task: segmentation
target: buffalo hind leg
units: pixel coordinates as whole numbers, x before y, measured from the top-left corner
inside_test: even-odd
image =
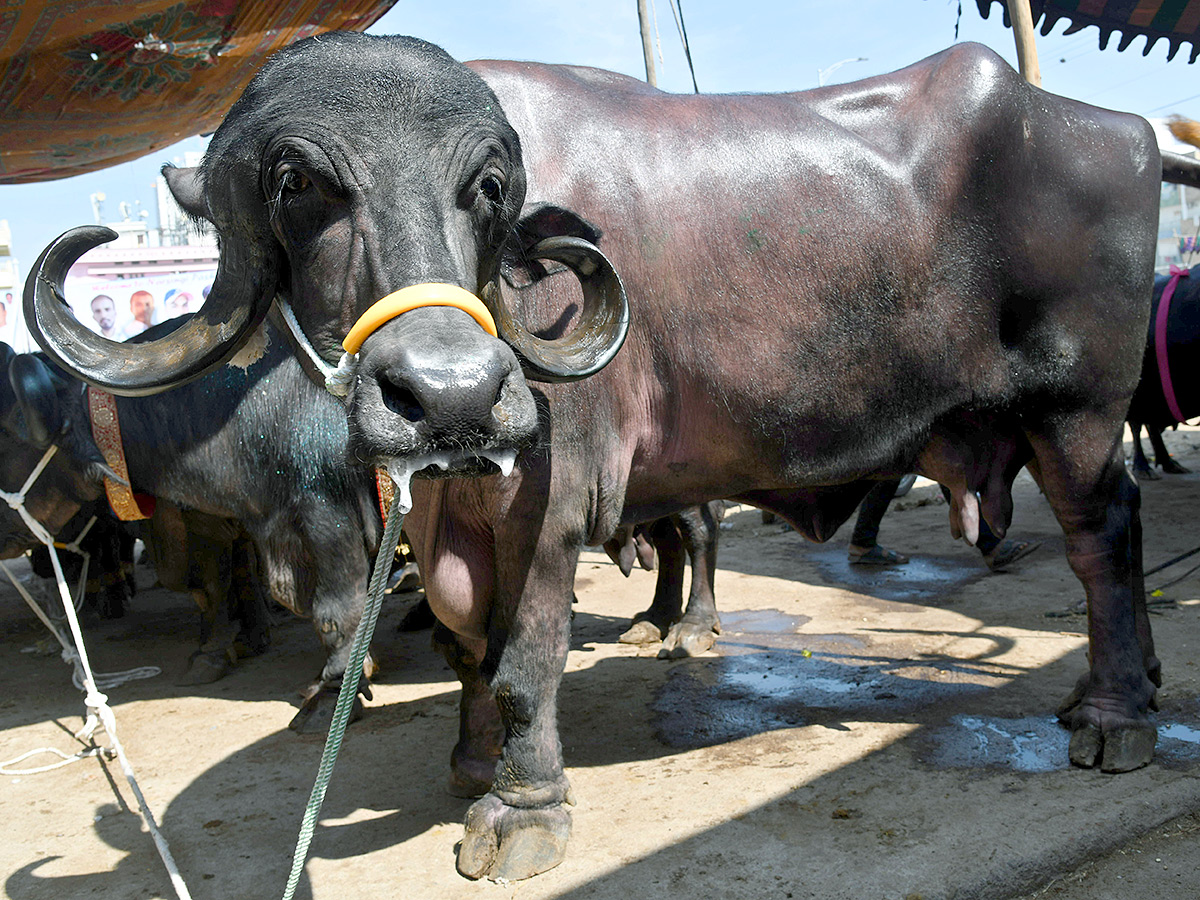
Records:
[[[434,626],[433,645],[444,657],[459,678],[461,686],[459,739],[451,755],[451,772],[448,789],[455,797],[476,798],[486,793],[491,786],[504,741],[504,729],[494,695],[480,672],[480,662],[485,654],[486,642],[472,641],[457,636],[439,622]]]
[[[687,607],[680,621],[672,625],[658,654],[659,658],[695,657],[712,648],[721,630],[721,625],[716,606],[714,584],[718,545],[719,525],[724,513],[724,502],[718,500],[683,511],[676,517],[692,567],[690,592]]]
[[[1029,436],[1037,457],[1035,471],[1065,534],[1068,563],[1084,587],[1088,599],[1089,669],[1057,712],[1061,720],[1071,728],[1070,757],[1074,764],[1116,773],[1145,766],[1152,758],[1157,733],[1146,712],[1153,706],[1159,664],[1154,652],[1145,605],[1140,546],[1139,494],[1136,482],[1124,469],[1119,434],[1115,440],[1103,417],[1077,418],[1052,426],[1048,435]],[[1060,447],[1077,447],[1074,458],[1066,459]],[[1088,465],[1086,448],[1092,448],[1093,463]]]
[[[1133,456],[1132,469],[1136,477],[1143,480],[1157,480],[1161,477],[1151,466],[1145,454],[1141,439],[1142,423],[1131,418],[1128,421],[1132,437]],[[1153,446],[1154,440],[1154,428],[1147,426],[1146,430]]]
[[[1155,453],[1155,460],[1165,474],[1188,474],[1191,470],[1173,459],[1167,450],[1163,438],[1163,432],[1149,427],[1147,433]]]
[[[685,565],[685,543],[674,515],[654,520],[647,528],[647,538],[657,556],[657,573],[655,593],[650,607],[634,616],[630,628],[617,639],[622,643],[645,644],[663,641],[672,625],[680,621],[683,614],[683,585]]]

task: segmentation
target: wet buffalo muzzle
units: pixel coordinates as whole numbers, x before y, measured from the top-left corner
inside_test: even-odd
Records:
[[[518,360],[509,346],[485,333],[459,310],[430,309],[413,311],[370,337],[363,345],[351,400],[352,430],[360,456],[380,458],[444,452],[471,457],[481,450],[518,449],[531,443],[537,424],[536,408]]]

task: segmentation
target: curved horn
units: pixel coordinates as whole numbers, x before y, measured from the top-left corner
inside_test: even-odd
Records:
[[[579,380],[597,373],[612,360],[624,342],[629,327],[629,306],[622,283],[612,264],[596,246],[577,237],[557,236],[542,240],[528,253],[531,258],[554,260],[568,266],[580,281],[584,301],[579,323],[572,332],[559,339],[549,340],[535,336],[514,318],[507,304],[501,302],[497,285],[488,284],[480,294],[495,318],[499,335],[517,354],[529,379],[544,382],[566,382]]]
[[[50,369],[38,357],[31,354],[19,354],[11,358],[8,367],[8,379],[25,421],[29,439],[37,447],[46,448],[61,431],[63,423],[59,400]]]
[[[60,366],[91,385],[122,396],[142,396],[160,392],[197,379],[228,360],[252,334],[266,315],[274,294],[276,267],[255,245],[235,240],[224,241],[212,290],[199,312],[177,330],[159,339],[137,343],[120,343],[101,337],[76,320],[63,297],[63,281],[71,265],[87,251],[117,237],[116,233],[104,226],[83,226],[64,233],[43,251],[26,282],[23,301],[27,325],[41,347]]]

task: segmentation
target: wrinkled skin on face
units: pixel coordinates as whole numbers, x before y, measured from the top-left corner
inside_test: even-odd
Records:
[[[487,87],[438,49],[413,39],[369,39],[334,34],[320,39],[321,53],[283,52],[265,67],[216,133],[200,172],[166,171],[175,196],[192,212],[212,220],[223,237],[266,245],[277,267],[280,292],[290,300],[303,331],[319,355],[334,365],[341,355],[340,343],[352,324],[373,303],[396,289],[423,283],[447,283],[475,293],[498,276],[502,250],[523,202],[525,185],[519,141]],[[491,468],[473,451],[517,449],[531,443],[537,423],[533,401],[513,352],[457,308],[432,307],[413,310],[383,326],[363,344],[347,405],[357,455],[370,462],[457,450],[453,471],[469,473]],[[308,85],[301,94],[287,88],[298,83]]]

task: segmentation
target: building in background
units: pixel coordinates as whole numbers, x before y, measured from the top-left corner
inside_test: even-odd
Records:
[[[17,260],[13,257],[11,231],[8,221],[0,219],[0,340],[20,352],[25,352],[31,349],[29,336],[21,323],[21,307],[22,285]]]
[[[156,185],[158,228],[148,227],[149,212],[119,203],[120,220],[105,221],[103,193],[91,195],[95,221],[116,230],[118,238],[87,253],[70,268],[65,285],[66,297],[79,319],[98,332],[116,340],[128,339],[151,325],[199,309],[214,279],[219,257],[215,236],[207,224],[191,221],[174,200],[160,175]],[[190,154],[175,163],[190,166],[199,164],[200,154]]]

